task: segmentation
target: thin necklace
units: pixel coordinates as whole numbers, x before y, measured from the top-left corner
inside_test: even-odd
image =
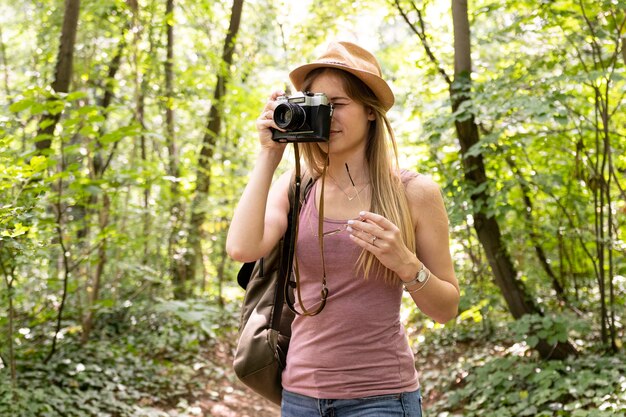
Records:
[[[341,187],[333,177],[329,174],[329,177],[342,192],[347,198],[350,202],[351,201],[358,197],[361,192],[370,184],[368,183],[367,183],[361,187],[362,188],[357,190],[357,189],[353,184],[352,188],[354,189],[355,193],[355,194],[351,196]]]
[[[360,197],[360,193],[370,184],[369,182],[363,185],[358,191],[350,173],[349,168],[347,163],[345,163],[345,168],[353,189],[355,190],[355,195],[351,196],[343,190],[343,189],[332,176],[329,172],[327,174],[339,189],[345,194],[349,201],[351,201],[358,197],[359,205],[362,208],[363,203]],[[323,233],[322,237],[331,236],[345,230],[347,226],[347,221],[346,224],[334,229],[324,232]],[[320,237],[313,230],[310,223],[310,217],[309,220],[309,228],[314,237]],[[319,203],[323,205],[323,202]],[[318,211],[318,217],[320,214]]]
[[[328,174],[330,178],[348,199],[350,201],[354,200],[355,198],[359,197],[360,193],[369,185],[369,182],[365,183],[361,188],[360,190],[357,189],[355,184],[350,173],[347,162],[345,165],[346,171],[347,173],[353,189],[356,193],[352,196],[350,196],[338,183],[330,173]]]

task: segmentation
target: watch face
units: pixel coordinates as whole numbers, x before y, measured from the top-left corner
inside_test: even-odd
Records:
[[[417,276],[417,281],[421,283],[422,282],[426,279],[427,275],[426,271],[427,270],[424,269],[420,270]]]

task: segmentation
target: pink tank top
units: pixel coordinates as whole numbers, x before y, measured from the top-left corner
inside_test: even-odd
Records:
[[[402,295],[401,283],[385,284],[382,278],[372,274],[366,281],[356,265],[361,249],[351,241],[345,229],[346,220],[324,219],[324,231],[342,230],[324,237],[325,259],[329,294],[325,308],[319,315],[311,317],[296,316],[292,326],[292,335],[285,369],[282,376],[283,387],[289,391],[317,398],[330,399],[348,399],[413,391],[420,388],[413,355],[400,319],[400,307]],[[306,307],[315,309],[320,299],[322,269],[317,231],[319,214],[314,200],[316,183],[301,210],[297,251],[303,300]],[[403,183],[417,174],[403,171]]]

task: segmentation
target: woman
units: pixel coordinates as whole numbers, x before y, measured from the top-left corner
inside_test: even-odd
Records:
[[[459,289],[450,255],[447,216],[439,188],[429,177],[398,169],[396,144],[386,113],[394,103],[393,93],[381,76],[380,66],[372,54],[351,42],[331,43],[320,59],[291,71],[290,77],[297,90],[326,94],[333,108],[329,142],[302,144],[306,169],[316,180],[304,202],[300,214],[296,256],[302,295],[300,309],[315,310],[320,303],[321,278],[325,275],[328,294],[325,307],[315,316],[297,315],[292,325],[292,336],[283,378],[282,416],[287,417],[331,416],[421,416],[421,399],[414,359],[400,319],[400,307],[403,288],[422,312],[442,324],[456,316],[459,300]],[[267,254],[285,233],[289,208],[288,191],[293,173],[287,172],[271,184],[286,145],[272,141],[272,129],[278,129],[272,117],[281,91],[272,94],[256,124],[261,145],[250,180],[234,213],[227,241],[228,254],[237,261],[251,262]],[[319,214],[323,210],[322,237],[318,230]]]

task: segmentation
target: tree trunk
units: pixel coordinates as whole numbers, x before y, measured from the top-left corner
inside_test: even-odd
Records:
[[[184,258],[180,232],[183,227],[183,209],[179,199],[179,184],[177,179],[180,175],[178,164],[178,152],[176,144],[173,102],[174,98],[173,82],[174,78],[173,70],[174,56],[174,29],[173,24],[174,0],[166,0],[166,36],[167,40],[166,51],[166,58],[164,63],[165,85],[165,96],[166,100],[165,115],[166,138],[168,153],[168,174],[172,179],[170,183],[170,196],[171,200],[170,213],[171,228],[168,243],[168,254],[170,261],[170,270],[174,291],[174,296],[177,300],[186,298],[185,277]]]
[[[98,303],[103,271],[107,261],[106,252],[107,238],[104,237],[97,251],[98,255],[95,274],[91,277],[87,274],[87,287],[89,292],[87,296],[87,311],[82,320],[81,343],[87,343],[92,329],[96,303]],[[122,30],[120,42],[108,68],[107,77],[104,81],[104,91],[100,104],[104,118],[102,133],[104,133],[104,126],[108,116],[107,111],[115,95],[113,88],[115,78],[120,68],[126,45],[125,38],[127,32],[130,28],[130,24]],[[104,155],[104,150],[101,142],[96,139],[93,156],[90,166],[90,178],[95,181],[102,179],[115,153],[118,142],[114,143],[113,148],[108,155]],[[86,205],[77,205],[79,215],[75,219],[79,220],[83,217],[90,218],[95,212],[100,197],[96,194],[90,194]],[[106,191],[102,195],[102,205],[99,209],[99,225],[100,231],[104,231],[108,223],[110,208],[110,201]],[[77,232],[78,240],[85,239],[89,242],[89,219],[85,226]]]
[[[490,197],[488,191],[488,182],[482,154],[468,154],[469,150],[479,143],[479,131],[471,110],[458,114],[460,107],[470,99],[471,87],[471,50],[467,0],[452,0],[452,12],[454,32],[454,82],[449,86],[453,113],[457,114],[455,124],[464,166],[464,175],[467,184],[475,189],[472,193],[474,225],[493,272],[496,284],[500,289],[514,318],[519,318],[526,314],[543,314],[528,294],[522,282],[517,279],[517,273],[502,237],[499,225],[494,217],[486,214],[486,209]],[[577,352],[571,343],[558,343],[552,346],[542,339],[537,347],[541,357],[560,359]]]
[[[4,41],[3,36],[2,28],[0,25],[0,65],[4,68],[3,75],[3,85],[5,94],[7,100],[11,100],[11,92],[9,86],[9,67],[6,56],[6,50]]]
[[[88,307],[87,312],[83,320],[82,327],[81,342],[86,343],[93,327],[93,321],[95,313],[95,306],[99,299],[99,294],[102,283],[103,272],[107,261],[107,240],[104,238],[97,251],[98,256],[95,274],[90,285],[88,294]],[[110,198],[105,194],[103,194],[103,207],[101,208],[99,221],[100,231],[104,232],[109,223],[110,207]]]
[[[68,93],[72,74],[73,56],[79,16],[80,6],[80,0],[66,0],[64,18],[55,71],[55,78],[51,85],[55,93]],[[41,126],[44,126],[38,130],[37,135],[43,138],[36,143],[37,153],[42,153],[51,147],[53,133],[58,122],[61,116],[61,112],[54,114],[47,113],[42,117]]]
[[[226,263],[228,256],[226,250],[226,240],[222,239],[220,243],[220,257],[217,270],[218,290],[218,294],[217,296],[218,300],[218,304],[222,310],[225,308],[225,303],[223,291],[224,285],[224,274]]]
[[[71,271],[69,248],[65,244],[65,233],[63,229],[65,223],[63,206],[62,201],[62,192],[64,188],[62,176],[59,182],[57,200],[55,205],[56,217],[55,227],[57,235],[56,237],[61,248],[60,259],[62,274],[62,283],[63,283],[61,300],[59,304],[56,320],[56,325],[49,353],[44,360],[44,363],[47,364],[56,351],[58,337],[62,329],[63,315],[66,304],[69,291],[69,282]]]
[[[5,266],[3,255],[4,251],[0,253],[0,269],[4,276],[7,290],[8,308],[7,314],[8,318],[8,329],[6,338],[8,346],[8,360],[3,357],[0,358],[6,366],[8,363],[10,371],[11,386],[14,391],[17,387],[17,377],[15,351],[14,326],[15,327],[14,291],[15,275],[15,263],[10,263]]]
[[[226,85],[229,77],[229,73],[232,63],[236,36],[238,32],[244,0],[234,0],[232,8],[229,30],[226,36],[223,49],[222,60],[219,71],[206,129],[202,142],[198,164],[196,188],[191,207],[191,218],[189,223],[187,251],[185,253],[185,280],[194,280],[201,248],[201,229],[206,217],[206,206],[210,185],[210,169],[217,138],[220,134],[221,122],[222,100],[226,93]]]
[[[66,0],[59,48],[58,52],[54,79],[51,85],[54,94],[48,100],[55,100],[54,93],[68,93],[72,75],[73,56],[80,10],[80,0]],[[47,363],[55,353],[58,336],[61,330],[63,314],[68,293],[68,283],[70,276],[69,253],[63,241],[63,206],[61,199],[63,188],[62,176],[58,183],[58,199],[55,205],[56,213],[56,220],[57,238],[62,251],[59,257],[63,273],[63,291],[57,315],[56,329],[54,333],[50,350],[43,362]],[[38,154],[48,153],[51,147],[53,134],[62,112],[60,111],[54,114],[47,112],[43,115],[37,135],[36,150]],[[59,163],[64,164],[63,159]]]
[[[139,59],[139,53],[137,48],[133,48],[132,60],[135,71],[135,110],[137,122],[141,125],[142,129],[139,139],[139,144],[140,156],[145,168],[148,156],[145,131],[145,97],[149,87],[148,82],[148,78],[143,72]],[[143,190],[143,197],[142,201],[143,211],[143,218],[142,225],[144,241],[143,253],[141,263],[144,266],[148,264],[150,251],[150,240],[152,225],[150,209],[151,181],[146,177],[146,183]],[[142,38],[144,26],[140,20],[138,0],[127,0],[126,2],[132,13],[131,28],[133,35],[133,45],[140,45]],[[149,43],[149,49],[148,54],[152,55],[154,48],[153,31],[154,25],[149,25],[147,39]]]

